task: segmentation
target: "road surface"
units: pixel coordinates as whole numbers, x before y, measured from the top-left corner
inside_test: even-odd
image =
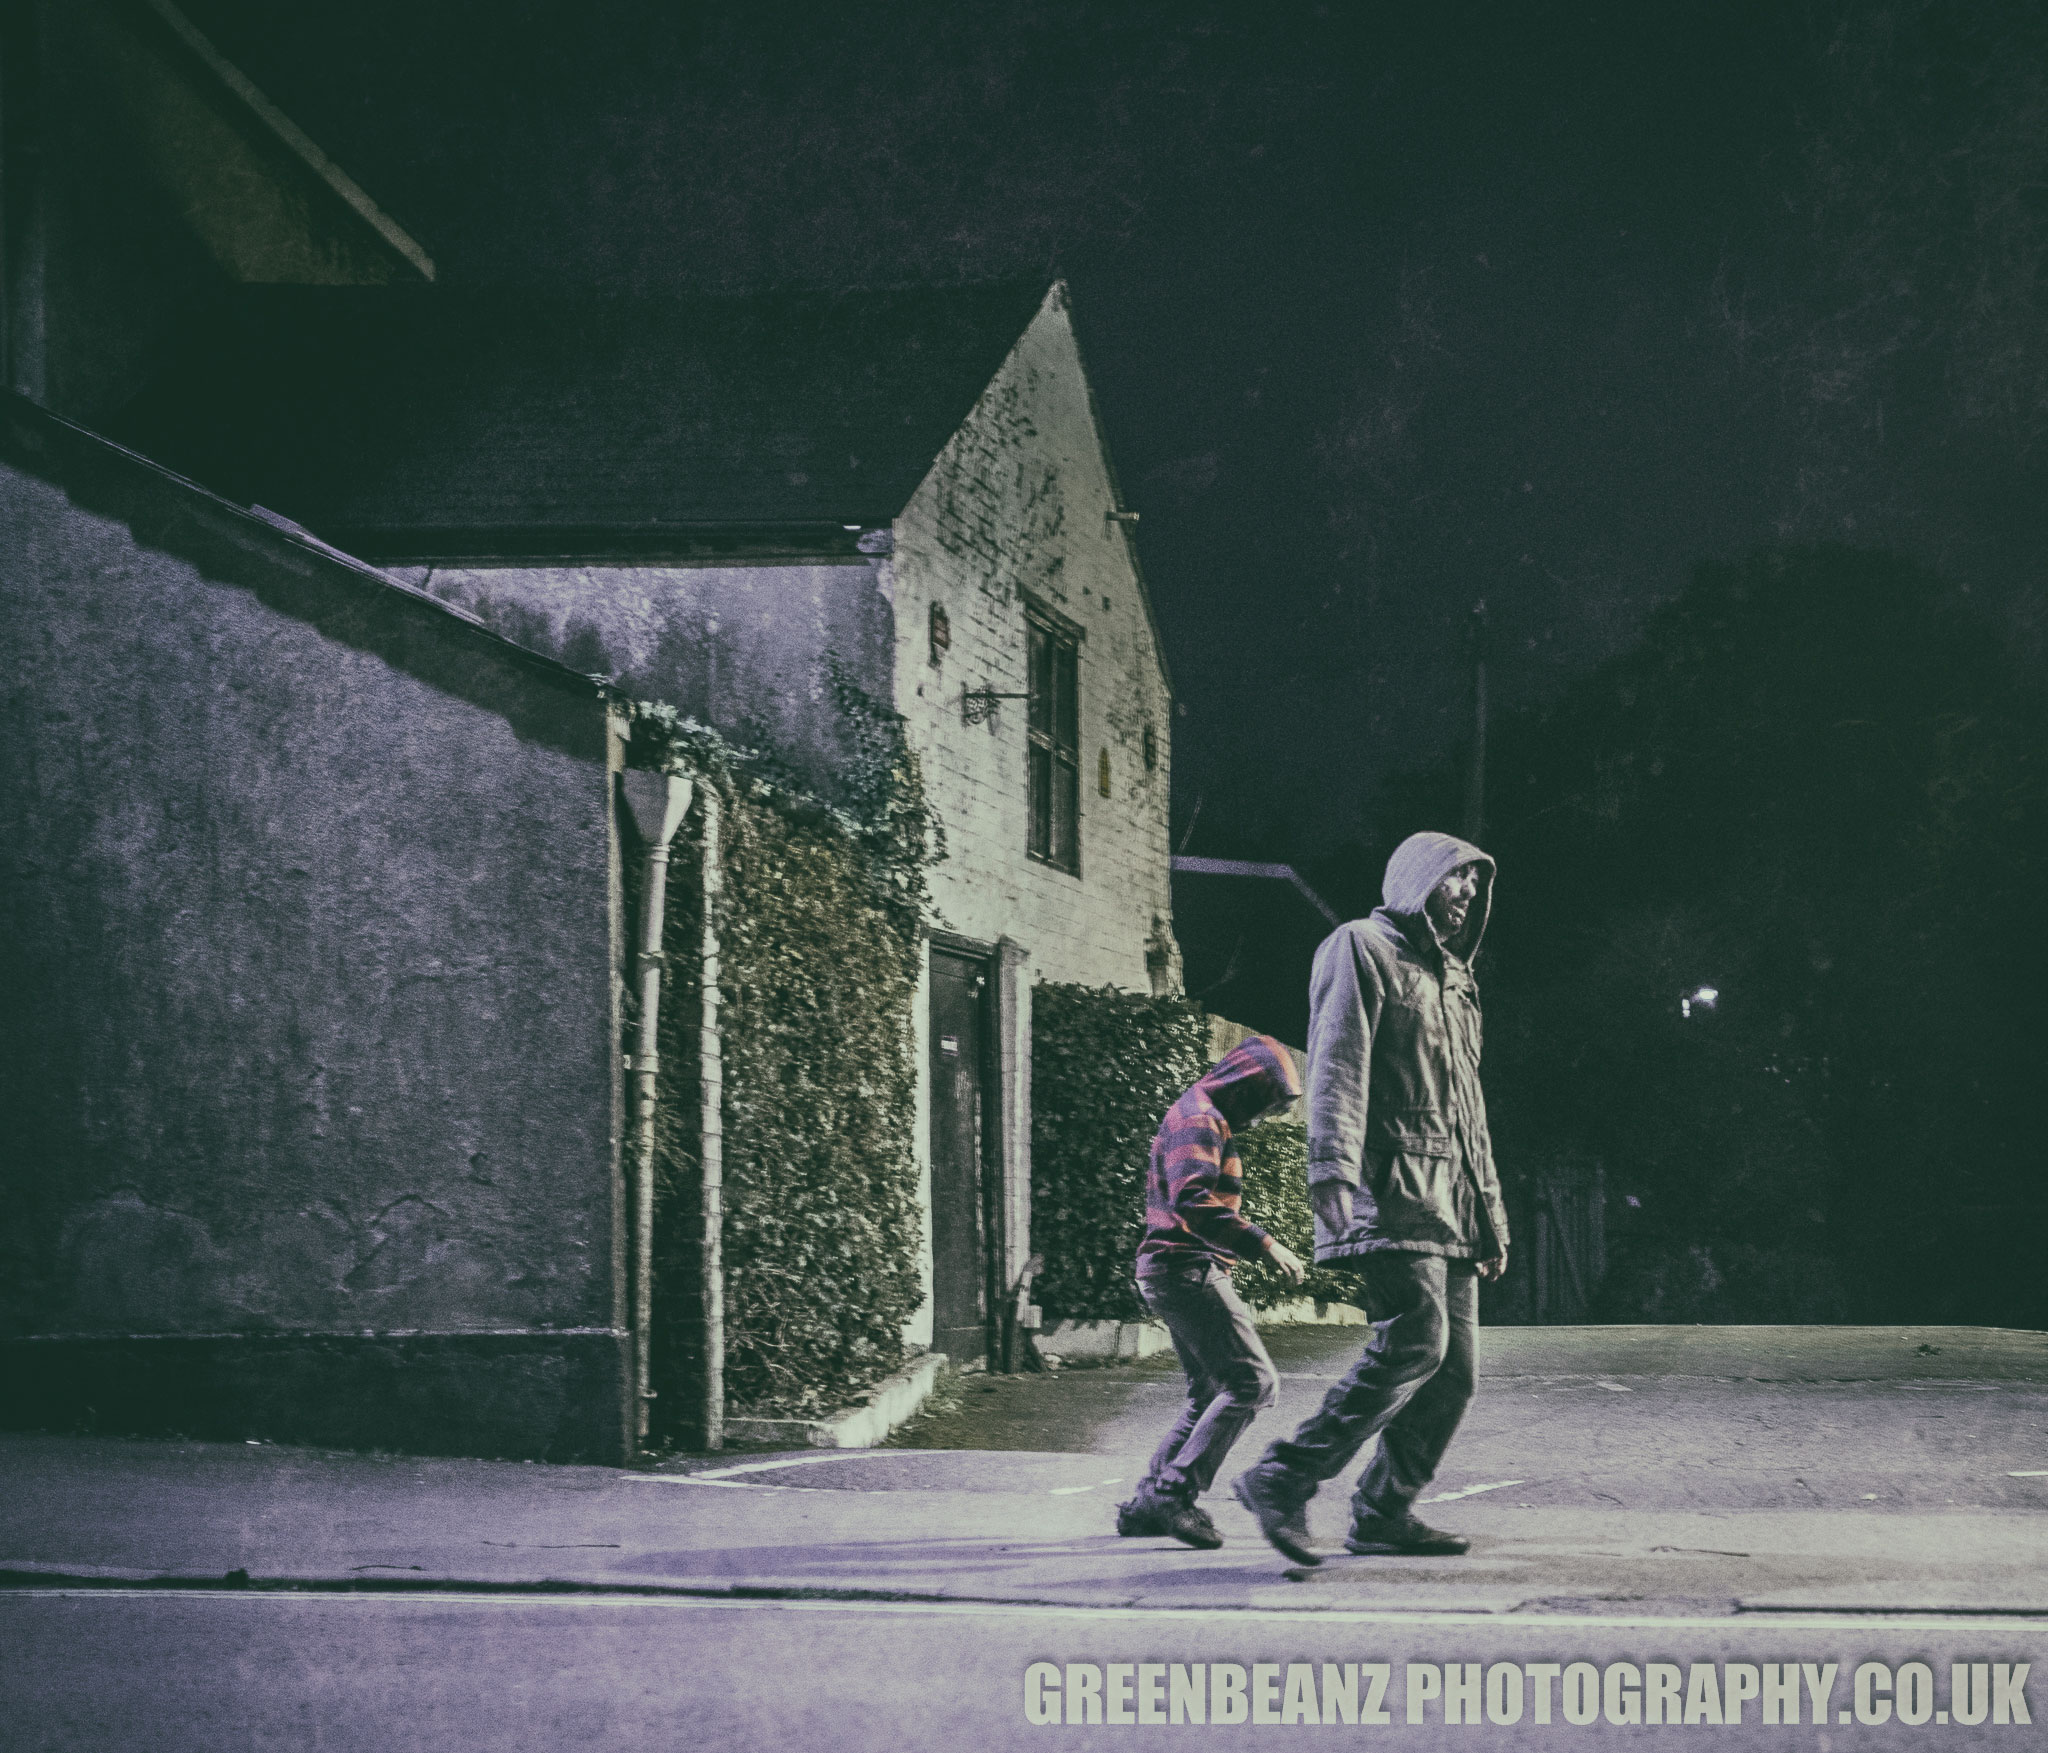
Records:
[[[2041,1746],[2048,1634],[2048,1336],[1959,1329],[1556,1329],[1489,1332],[1483,1388],[1425,1513],[1474,1537],[1464,1559],[1341,1560],[1297,1570],[1267,1550],[1233,1502],[1215,1506],[1228,1543],[1214,1554],[1113,1536],[1108,1524],[1179,1392],[1170,1363],[963,1384],[959,1405],[875,1452],[692,1456],[651,1474],[214,1445],[52,1437],[0,1437],[0,1740],[24,1748],[723,1747],[1233,1746],[1315,1726],[1423,1747],[1712,1737],[1719,1747]],[[1249,1443],[1296,1419],[1344,1368],[1358,1330],[1298,1329],[1274,1336],[1284,1395]],[[1315,1524],[1326,1543],[1341,1533],[1342,1494],[1325,1494]]]

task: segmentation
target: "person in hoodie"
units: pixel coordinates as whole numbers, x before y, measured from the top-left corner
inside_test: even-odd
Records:
[[[1491,1150],[1480,1080],[1481,1006],[1472,968],[1490,913],[1496,866],[1478,846],[1442,833],[1418,833],[1398,846],[1387,866],[1381,908],[1332,932],[1313,960],[1308,1051],[1308,1180],[1315,1221],[1315,1262],[1357,1272],[1375,1328],[1362,1357],[1291,1437],[1276,1440],[1232,1488],[1274,1548],[1301,1564],[1316,1564],[1305,1509],[1321,1482],[1343,1471],[1368,1443],[1380,1439],[1353,1492],[1346,1549],[1354,1553],[1461,1553],[1470,1543],[1418,1521],[1410,1507],[1434,1475],[1475,1389],[1477,1281],[1498,1278],[1506,1267],[1509,1231]]]
[[[1169,1535],[1199,1549],[1220,1546],[1222,1537],[1196,1500],[1212,1483],[1231,1447],[1258,1413],[1277,1398],[1277,1374],[1249,1313],[1230,1283],[1234,1260],[1268,1258],[1292,1284],[1302,1282],[1306,1269],[1299,1257],[1241,1214],[1242,1170],[1234,1136],[1297,1100],[1303,1089],[1290,1053],[1274,1038],[1254,1035],[1231,1050],[1171,1105],[1151,1147],[1144,1229],[1136,1260],[1137,1287],[1148,1310],[1165,1324],[1187,1379],[1187,1396],[1175,1423],[1159,1445],[1133,1498],[1118,1508],[1118,1533],[1126,1535]]]

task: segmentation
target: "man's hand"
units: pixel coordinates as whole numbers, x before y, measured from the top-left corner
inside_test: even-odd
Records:
[[[1507,1266],[1507,1255],[1503,1253],[1489,1259],[1478,1261],[1477,1266],[1477,1274],[1483,1281],[1498,1281],[1505,1273]]]
[[[1301,1258],[1276,1239],[1269,1236],[1266,1242],[1266,1251],[1271,1262],[1292,1285],[1299,1285],[1305,1280],[1307,1269]]]

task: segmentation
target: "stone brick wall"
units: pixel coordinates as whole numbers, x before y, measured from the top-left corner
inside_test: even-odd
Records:
[[[947,832],[948,858],[934,873],[933,888],[945,925],[967,937],[1013,937],[1029,952],[1031,979],[1153,989],[1146,953],[1156,942],[1171,950],[1168,815],[1171,705],[1153,627],[1125,526],[1107,520],[1115,496],[1062,287],[1056,289],[895,524],[895,556],[886,573],[896,605],[896,699]],[[1081,807],[1079,877],[1028,859],[1025,702],[1005,701],[986,725],[963,723],[963,690],[1026,691],[1026,592],[1085,629],[1079,648]],[[934,602],[946,610],[951,647],[934,662],[928,632]],[[1097,789],[1104,750],[1108,752],[1109,796]],[[1144,761],[1147,727],[1152,731],[1154,764]],[[1177,985],[1178,957],[1172,955],[1167,978]]]

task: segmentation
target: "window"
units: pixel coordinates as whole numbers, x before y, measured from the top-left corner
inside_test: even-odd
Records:
[[[1029,856],[1072,874],[1079,875],[1078,631],[1034,608],[1027,617],[1028,667]]]

